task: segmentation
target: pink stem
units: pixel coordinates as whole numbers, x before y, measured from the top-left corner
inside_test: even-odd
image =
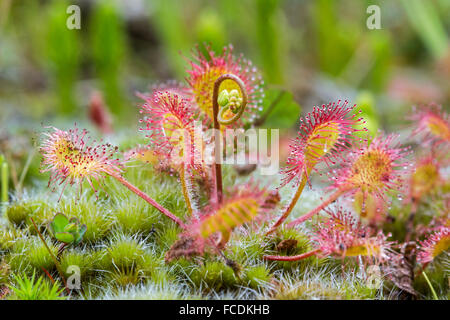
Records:
[[[269,255],[263,256],[263,259],[267,260],[280,261],[296,261],[307,258],[314,255],[319,252],[320,252],[320,249],[316,249],[299,255],[293,256],[271,256]]]
[[[167,209],[162,206],[150,197],[145,193],[133,185],[120,175],[112,175],[112,177],[119,181],[121,183],[130,190],[136,194],[143,199],[162,213],[175,222],[181,227],[186,230],[186,225],[177,217]]]
[[[289,204],[286,208],[284,212],[271,228],[267,231],[266,235],[268,235],[272,233],[284,222],[291,212],[295,206],[307,182],[307,178],[308,177],[304,176],[299,186],[298,187],[296,192],[292,198],[290,203]]]
[[[55,256],[54,255],[52,251],[47,244],[37,225],[32,217],[30,219],[40,239],[43,243],[45,247],[50,255],[61,278],[64,285],[66,291],[69,296],[70,292],[68,288],[67,283],[65,279],[64,274],[62,270],[59,262]]]
[[[188,187],[186,182],[187,181],[185,180],[190,178],[186,176],[186,173],[187,169],[185,164],[183,163],[182,167],[180,170],[180,179],[182,190],[183,195],[185,200],[186,205],[190,215],[194,214],[193,213],[192,204],[190,199]]]
[[[231,119],[226,123],[221,123],[225,125],[231,124],[238,120],[242,115],[247,104],[248,97],[246,89],[244,84],[241,79],[233,74],[223,74],[215,80],[213,90],[213,121],[215,136],[215,141],[214,139],[215,147],[215,163],[214,167],[215,181],[215,192],[218,206],[222,202],[223,194],[222,167],[218,161],[217,156],[219,152],[222,153],[223,149],[218,150],[218,146],[221,146],[220,142],[221,134],[220,135],[221,125],[218,120],[219,106],[218,99],[220,86],[223,81],[227,80],[231,80],[235,82],[240,88],[242,96],[243,101],[240,109],[238,113]]]
[[[290,222],[287,226],[288,227],[293,227],[298,224],[302,223],[317,214],[323,209],[336,200],[340,196],[351,189],[352,188],[339,188],[336,192],[331,195],[327,199],[314,209],[308,213]]]

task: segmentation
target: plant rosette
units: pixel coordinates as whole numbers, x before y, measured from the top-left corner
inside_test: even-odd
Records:
[[[81,224],[79,220],[75,217],[71,217],[70,219],[61,213],[57,213],[53,218],[49,225],[50,232],[57,240],[67,245],[76,245],[80,243],[88,227],[84,224]]]

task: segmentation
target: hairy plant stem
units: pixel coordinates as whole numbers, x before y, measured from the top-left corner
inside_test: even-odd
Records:
[[[324,201],[318,206],[316,208],[312,210],[308,213],[290,222],[287,226],[289,228],[304,222],[320,212],[323,209],[336,200],[342,195],[348,191],[352,189],[353,188],[347,187],[342,187],[344,188],[339,188],[337,191],[332,194]]]
[[[62,254],[66,248],[67,247],[67,243],[62,243],[58,249],[57,258],[59,261],[60,259]]]
[[[48,246],[40,231],[35,222],[33,218],[30,218],[31,221],[39,237],[43,243],[45,247],[49,253],[51,257],[54,262],[58,272],[63,282],[67,294],[70,294],[70,292],[67,286],[67,284],[65,278],[58,260],[55,256],[51,250]]]
[[[52,283],[53,284],[57,283],[56,282],[49,272],[43,267],[41,266],[42,271],[45,273]]]
[[[306,186],[307,180],[307,175],[304,175],[291,201],[284,212],[271,228],[270,227],[269,231],[265,234],[268,235],[274,232],[286,219],[292,211],[301,195],[305,186]]]
[[[124,178],[120,175],[112,175],[113,179],[114,178],[130,190],[143,199],[158,210],[159,211],[175,222],[181,227],[186,230],[186,225],[177,217],[167,209],[162,206],[150,197],[145,193],[129,182]]]
[[[193,215],[193,211],[188,189],[186,181],[186,179],[190,176],[185,174],[187,169],[185,164],[183,164],[181,169],[180,172],[180,179],[182,188],[182,192],[185,200],[186,205],[190,215]]]
[[[316,254],[320,252],[320,249],[316,249],[299,255],[293,256],[273,256],[269,255],[263,256],[263,259],[267,260],[280,261],[296,261],[307,258]]]
[[[212,102],[213,100],[213,121],[214,129],[215,157],[214,173],[215,177],[215,189],[217,204],[218,206],[222,202],[223,192],[222,171],[220,158],[222,158],[223,149],[221,148],[222,144],[221,138],[222,138],[220,125],[228,125],[237,121],[242,115],[246,106],[248,99],[247,93],[244,84],[240,78],[232,74],[224,74],[217,78],[214,84]],[[218,101],[220,85],[224,80],[232,80],[239,86],[242,96],[242,104],[237,114],[233,118],[225,120],[223,119],[219,109],[219,103]],[[218,117],[220,117],[221,121],[219,124]]]

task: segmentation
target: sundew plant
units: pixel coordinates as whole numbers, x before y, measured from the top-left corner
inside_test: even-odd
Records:
[[[170,26],[167,10],[159,1],[151,7],[156,33],[161,39],[157,65],[167,60],[177,75],[170,81],[165,70],[139,70],[144,61],[121,63],[134,57],[130,52],[140,46],[132,42],[124,23],[135,33],[143,32],[120,13],[125,8],[101,1],[93,1],[89,40],[95,49],[92,57],[80,62],[80,33],[48,27],[46,44],[38,63],[49,63],[56,92],[54,100],[35,95],[33,99],[46,99],[43,103],[60,104],[55,117],[46,115],[47,109],[35,110],[41,124],[20,132],[9,129],[18,121],[15,117],[0,132],[0,300],[183,299],[448,299],[450,279],[450,125],[448,76],[440,89],[421,90],[402,78],[385,89],[404,101],[401,111],[394,112],[397,101],[386,97],[377,69],[395,62],[379,52],[393,44],[385,33],[363,39],[344,39],[351,25],[337,25],[334,39],[319,26],[311,26],[319,46],[335,48],[337,57],[329,58],[327,51],[311,58],[323,73],[310,81],[295,79],[308,76],[306,71],[293,77],[283,67],[283,55],[292,43],[283,37],[282,1],[256,1],[255,20],[255,48],[241,51],[242,34],[230,27],[243,18],[234,14],[228,31],[214,10],[203,12],[192,36],[183,27],[182,10],[170,0],[168,6],[180,20]],[[426,40],[431,36],[420,32],[416,36],[427,44],[442,72],[449,72],[449,46],[443,54]],[[52,25],[66,19],[60,3],[52,0],[45,6]],[[76,83],[75,77],[92,58],[93,69],[99,80]],[[311,6],[316,16],[328,19],[335,1],[319,1]],[[356,78],[355,73],[367,73],[347,83],[356,89],[335,89],[328,80]],[[17,7],[9,3],[5,16],[26,16],[27,7]],[[232,29],[237,33],[236,46],[221,42]],[[85,118],[74,114],[78,98],[86,107]],[[72,58],[56,50],[58,43],[77,53]],[[377,56],[373,65],[366,61],[365,55]],[[230,9],[222,0],[218,13]],[[174,47],[180,50],[180,61],[173,53]],[[192,50],[185,49],[191,36]],[[245,56],[260,57],[253,62]],[[136,79],[126,74],[139,73]],[[327,60],[337,61],[332,67]]]

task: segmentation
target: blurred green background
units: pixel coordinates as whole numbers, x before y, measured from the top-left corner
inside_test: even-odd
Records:
[[[96,92],[100,93],[113,116],[113,128],[137,128],[137,107],[140,101],[135,95],[135,91],[145,91],[150,86],[169,79],[184,81],[187,62],[196,44],[208,43],[218,52],[227,44],[233,44],[236,53],[242,53],[260,69],[265,79],[266,97],[264,103],[266,110],[283,89],[284,94],[264,126],[286,128],[294,126],[298,113],[310,110],[312,106],[340,98],[360,105],[369,121],[369,130],[389,129],[401,123],[412,105],[434,101],[443,104],[448,110],[450,93],[449,79],[450,75],[450,0],[340,0],[301,1],[297,0],[111,0],[107,1],[93,0],[0,0],[0,137],[23,130],[38,129],[41,123],[87,122],[88,109]],[[69,30],[66,26],[68,5],[77,4],[81,10],[81,30]],[[366,9],[374,4],[380,7],[381,29],[370,30],[365,23],[371,15]]]

